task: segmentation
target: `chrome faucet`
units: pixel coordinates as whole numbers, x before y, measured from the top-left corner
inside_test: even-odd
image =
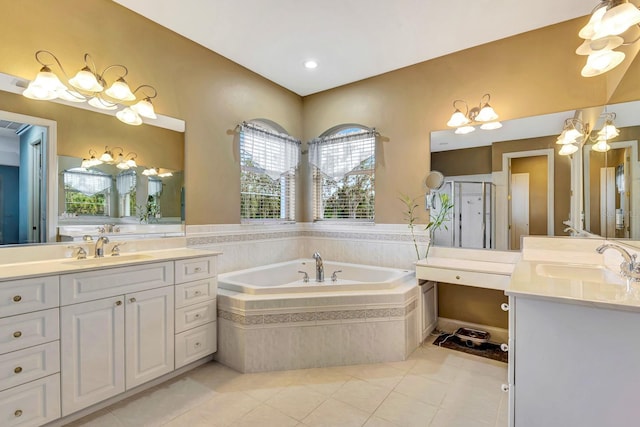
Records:
[[[319,252],[316,252],[312,255],[316,262],[316,281],[319,282],[323,282],[324,280],[324,271],[323,262],[321,256]]]
[[[620,246],[613,244],[604,244],[595,249],[599,254],[603,254],[607,249],[614,249],[618,251],[622,256],[624,260],[620,265],[620,273],[625,277],[634,281],[640,281],[640,264],[637,260],[636,254],[630,254],[627,250]]]
[[[94,254],[96,258],[103,257],[104,255],[104,244],[109,243],[109,239],[105,236],[100,236],[96,241],[95,249],[95,253]]]

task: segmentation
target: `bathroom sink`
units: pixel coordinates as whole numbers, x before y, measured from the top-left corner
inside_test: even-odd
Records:
[[[587,282],[618,284],[624,284],[625,280],[619,275],[603,266],[597,265],[583,265],[573,264],[569,265],[563,264],[538,264],[536,267],[536,273],[541,276],[560,279],[586,281]]]
[[[117,264],[147,260],[151,260],[153,257],[149,255],[143,254],[123,254],[118,256],[106,256],[101,258],[97,258],[75,259],[63,261],[63,263],[68,264],[79,266],[85,266],[89,267],[96,266],[100,266]]]

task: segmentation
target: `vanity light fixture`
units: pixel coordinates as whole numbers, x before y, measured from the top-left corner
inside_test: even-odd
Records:
[[[95,155],[97,154],[94,149],[89,149],[89,158],[84,158],[82,161],[81,168],[87,169],[92,167],[95,166],[102,164],[102,161],[96,158]]]
[[[119,64],[109,65],[99,73],[91,54],[84,54],[84,60],[85,66],[70,79],[58,58],[48,50],[38,50],[35,55],[36,61],[42,65],[35,79],[30,82],[23,93],[25,97],[36,100],[52,100],[58,98],[71,102],[86,102],[94,108],[109,110],[120,110],[115,114],[119,120],[129,125],[139,125],[143,123],[142,118],[157,119],[151,100],[157,96],[157,91],[153,86],[142,84],[132,91],[125,80],[128,73],[127,67]],[[119,70],[117,79],[109,86],[104,77],[107,72],[113,70]],[[66,79],[70,87],[63,83],[50,67],[56,64]],[[137,91],[143,94],[142,98],[135,103]],[[45,63],[45,55],[49,55],[52,59]]]
[[[603,127],[597,132],[595,136],[589,138],[593,143],[592,150],[599,152],[604,152],[608,151],[612,148],[608,143],[608,141],[619,136],[620,132],[616,127],[614,123],[615,118],[616,114],[612,112],[606,112],[601,116],[605,118]]]
[[[137,167],[135,160],[138,154],[134,153],[128,153],[125,157],[122,152],[118,156],[115,162],[117,168],[122,170],[126,170]]]
[[[149,176],[157,176],[158,174],[158,168],[151,167],[151,168],[143,170],[142,175]]]
[[[586,40],[575,50],[577,55],[588,55],[587,61],[581,72],[581,76],[588,77],[600,75],[618,66],[625,59],[625,53],[613,50],[623,45],[630,45],[640,40],[640,36],[627,42],[622,36],[631,28],[635,26],[640,26],[640,11],[638,7],[626,0],[602,0],[594,9],[588,23],[580,30],[578,36]]]
[[[467,134],[476,130],[474,125],[480,125],[481,130],[491,130],[500,128],[502,125],[498,120],[498,115],[489,103],[490,99],[490,94],[486,94],[482,96],[479,106],[469,109],[468,104],[463,100],[453,100],[453,106],[455,110],[448,122],[447,126],[456,128],[455,134]],[[461,111],[464,107],[464,113]]]

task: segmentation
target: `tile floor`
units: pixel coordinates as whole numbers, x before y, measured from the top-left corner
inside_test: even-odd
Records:
[[[372,427],[415,426],[458,426],[462,427],[485,426],[507,427],[507,394],[500,390],[500,385],[506,381],[507,371],[506,364],[438,347],[425,342],[404,362],[271,372],[254,374],[242,374],[217,363],[204,365],[183,375],[70,424],[75,427],[165,426],[170,427],[231,426],[281,427],[294,426],[325,426],[329,427],[358,426]]]

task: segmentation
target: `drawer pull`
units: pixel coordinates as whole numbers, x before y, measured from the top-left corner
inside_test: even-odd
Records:
[[[201,295],[202,292],[200,291],[195,291],[194,295],[197,296]]]
[[[506,312],[507,311],[509,311],[509,304],[505,303],[502,303],[501,305],[501,309]]]
[[[458,280],[460,280],[461,277],[458,275],[457,275],[454,277]]]
[[[509,346],[506,344],[504,343],[500,345],[500,349],[504,352],[507,352],[509,350]]]
[[[193,270],[197,273],[197,272],[201,272],[202,270],[202,268],[201,267],[197,267]]]
[[[14,414],[15,417],[19,417],[22,416],[23,412],[23,411],[19,409],[15,411]]]
[[[118,306],[122,305],[122,301],[119,300],[115,302],[115,305]]]
[[[13,337],[16,338],[20,338],[22,336],[22,332],[21,331],[17,331],[13,333]]]
[[[23,298],[19,295],[17,295],[13,297],[13,301],[16,302],[20,302],[22,299]]]
[[[14,373],[18,374],[22,372],[23,370],[23,368],[19,366],[15,368],[14,369]]]
[[[135,303],[136,302],[136,298],[135,297],[131,297],[133,298],[130,298],[129,302],[131,303]]]

